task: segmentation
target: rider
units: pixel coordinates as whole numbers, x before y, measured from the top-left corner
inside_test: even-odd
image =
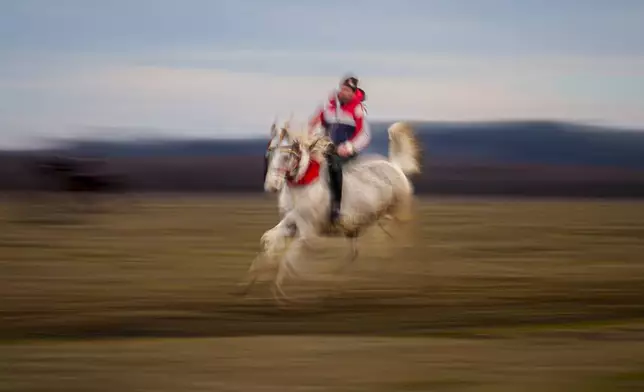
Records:
[[[366,93],[359,86],[359,80],[354,76],[349,76],[342,79],[337,90],[332,93],[328,102],[316,111],[309,123],[309,133],[313,133],[317,125],[321,125],[333,142],[334,147],[327,155],[332,196],[331,214],[330,218],[333,224],[337,220],[340,214],[343,181],[342,174],[342,164],[356,157],[371,141],[369,126],[365,118],[365,108],[363,103],[366,98]]]

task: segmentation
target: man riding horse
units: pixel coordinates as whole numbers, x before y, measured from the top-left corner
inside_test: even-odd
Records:
[[[333,143],[331,150],[327,152],[327,158],[329,171],[330,185],[332,192],[332,203],[330,211],[330,222],[334,223],[339,219],[342,196],[343,175],[342,168],[343,164],[357,157],[360,152],[369,145],[371,138],[369,126],[365,118],[365,108],[363,103],[366,98],[365,91],[358,87],[359,81],[355,76],[349,76],[342,80],[337,90],[332,93],[328,101],[320,108],[316,112],[309,122],[309,135],[313,134],[318,126],[322,127]]]

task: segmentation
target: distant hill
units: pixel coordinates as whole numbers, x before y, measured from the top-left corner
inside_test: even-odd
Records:
[[[420,123],[416,124],[420,138],[433,157],[440,159],[491,162],[506,164],[534,164],[644,168],[644,130],[640,131],[596,127],[566,123],[539,121],[525,122],[468,123],[458,124]]]
[[[544,121],[457,123],[417,122],[414,125],[424,150],[423,173],[413,179],[417,193],[452,195],[489,195],[543,197],[611,197],[644,198],[644,132]],[[105,172],[123,177],[129,190],[159,192],[262,192],[263,155],[268,140],[258,138],[242,140],[166,140],[144,141],[76,141],[57,150],[42,151],[0,152],[0,190],[47,189],[44,179],[33,172],[33,162],[38,156],[57,155],[72,157],[94,157],[105,163],[102,167]],[[371,151],[386,154],[388,138],[386,132],[389,123],[374,123]]]
[[[509,122],[460,123],[414,122],[418,136],[422,141],[423,147],[431,159],[450,162],[491,162],[499,164],[534,164],[644,168],[644,132],[582,125],[559,122],[535,121]],[[190,140],[124,141],[120,142],[76,141],[65,148],[63,152],[75,155],[98,156],[104,157],[219,156],[262,155],[266,146],[266,139],[222,140],[212,139]],[[386,129],[389,123],[373,123],[372,127],[374,137],[369,151],[383,153],[387,152],[387,140]]]

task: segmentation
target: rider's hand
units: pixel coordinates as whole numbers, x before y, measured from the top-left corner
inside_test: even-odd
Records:
[[[343,156],[341,157],[346,157],[352,154],[353,152],[353,150],[349,144],[345,143],[342,144],[337,147],[337,151],[338,155]]]

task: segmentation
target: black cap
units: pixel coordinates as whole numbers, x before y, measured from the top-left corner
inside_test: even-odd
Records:
[[[358,78],[354,76],[351,76],[344,78],[342,82],[342,85],[349,87],[353,92],[357,91],[359,82]]]

